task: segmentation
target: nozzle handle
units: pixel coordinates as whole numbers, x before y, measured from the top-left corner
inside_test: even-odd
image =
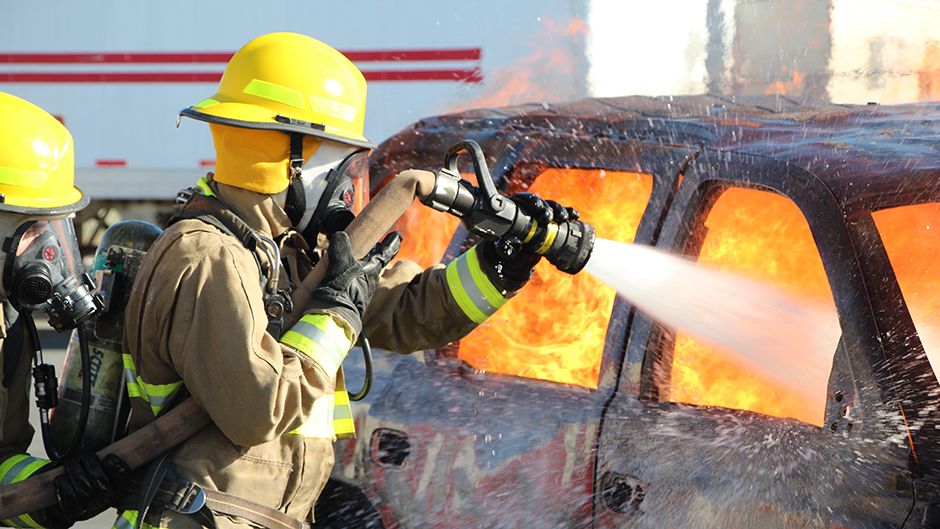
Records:
[[[445,157],[444,166],[453,174],[459,174],[458,163],[459,156],[463,153],[468,153],[471,158],[474,171],[477,178],[478,184],[482,189],[484,198],[489,202],[491,197],[498,194],[495,184],[494,184],[486,163],[485,156],[479,144],[473,140],[463,140],[449,148]]]

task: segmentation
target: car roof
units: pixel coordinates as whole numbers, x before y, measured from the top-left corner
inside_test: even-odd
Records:
[[[498,108],[477,109],[425,119],[414,125],[413,130],[428,132],[441,128],[471,131],[473,137],[482,143],[493,135],[526,134],[535,131],[583,136],[619,137],[647,142],[696,148],[702,146],[716,149],[769,157],[793,164],[816,175],[843,205],[859,202],[867,203],[886,195],[912,194],[934,195],[940,187],[940,102],[899,105],[841,105],[826,103],[799,102],[784,96],[728,97],[698,95],[687,96],[592,98],[563,103],[540,103]]]

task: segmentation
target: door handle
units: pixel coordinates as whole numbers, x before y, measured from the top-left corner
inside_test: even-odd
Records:
[[[407,435],[403,432],[390,429],[381,428],[373,431],[370,444],[370,455],[373,462],[379,466],[388,467],[402,467],[410,454],[411,450],[410,442]]]
[[[646,495],[646,485],[635,477],[611,472],[605,472],[600,479],[600,496],[605,507],[614,512],[624,514],[634,514],[640,511],[640,506]]]

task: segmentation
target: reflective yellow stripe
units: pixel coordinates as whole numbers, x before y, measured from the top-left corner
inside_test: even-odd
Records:
[[[20,187],[35,188],[39,188],[43,186],[48,178],[48,173],[37,171],[32,171],[9,167],[0,166],[0,184]]]
[[[496,309],[500,308],[506,301],[506,299],[491,282],[481,268],[475,246],[467,254],[467,264],[472,278],[475,284],[485,297],[488,302]]]
[[[346,439],[355,438],[355,429],[349,397],[341,377],[337,381],[334,394],[330,395],[325,395],[315,400],[310,415],[303,425],[288,433],[292,435],[300,435],[310,438]]]
[[[349,105],[333,100],[314,95],[310,95],[310,101],[311,105],[314,110],[319,113],[325,114],[338,119],[349,122],[353,122],[359,110],[355,106]]]
[[[139,398],[144,401],[149,405],[154,416],[158,416],[175,394],[183,385],[183,381],[166,384],[152,384],[144,382],[142,378],[138,375],[133,358],[130,354],[124,353],[122,356],[127,388],[129,396],[133,398]]]
[[[334,392],[334,409],[332,423],[334,434],[338,439],[351,439],[355,438],[355,427],[348,393],[345,387],[344,378],[339,376]]]
[[[458,306],[470,320],[476,323],[482,323],[500,307],[505,303],[506,299],[489,279],[480,266],[475,247],[453,261],[447,266],[445,274],[448,286]]]
[[[17,454],[6,459],[0,466],[0,486],[4,486],[19,482],[27,478],[46,465],[50,464],[50,461],[43,459],[34,457],[24,454]]]
[[[134,510],[125,510],[112,526],[112,529],[134,529],[138,516],[138,511]],[[155,526],[145,522],[140,526],[144,529],[166,529],[161,527]]]
[[[300,109],[306,109],[305,98],[304,94],[298,90],[259,79],[252,79],[245,87],[242,91],[246,94],[252,95],[294,107]]]
[[[196,182],[196,186],[200,189],[205,196],[210,197],[214,197],[216,196],[214,192],[208,184],[208,181],[206,177],[202,177]]]
[[[322,438],[333,439],[335,435],[332,424],[334,408],[334,395],[328,394],[315,399],[310,415],[302,425],[288,433],[292,435],[300,435],[310,438]]]
[[[487,316],[480,311],[470,299],[461,285],[457,270],[453,263],[446,268],[445,275],[449,288],[462,312],[472,321],[476,323],[481,323],[486,320]]]
[[[334,321],[332,316],[325,314],[307,314],[280,338],[280,342],[295,348],[309,357],[323,367],[324,371],[332,376],[336,374],[352,344],[346,330]]]
[[[219,104],[219,101],[212,98],[206,98],[193,105],[193,109],[200,109],[212,106]]]
[[[555,223],[550,223],[547,227],[547,231],[546,238],[540,246],[535,252],[540,255],[544,255],[550,249],[556,238],[558,233],[558,225]]]
[[[0,467],[0,486],[5,486],[23,481],[33,475],[40,469],[52,463],[47,460],[30,456],[26,454],[16,454],[4,460]],[[7,519],[0,521],[4,526],[27,528],[43,529],[44,528],[28,514],[23,514],[16,517]]]
[[[0,521],[4,526],[22,528],[45,529],[42,525],[37,522],[28,514],[23,514],[13,518],[7,519]]]

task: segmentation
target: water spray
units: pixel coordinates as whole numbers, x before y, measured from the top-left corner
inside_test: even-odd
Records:
[[[552,222],[542,226],[520,209],[511,199],[498,193],[489,172],[482,149],[475,141],[465,140],[451,147],[445,157],[444,168],[435,173],[434,187],[430,194],[422,199],[422,203],[436,210],[448,213],[461,219],[468,231],[491,240],[501,238],[516,241],[518,245],[530,245],[558,269],[569,274],[576,274],[584,268],[592,253],[595,241],[595,229],[583,221]],[[458,170],[458,159],[463,152],[469,155],[479,187],[462,178]]]

